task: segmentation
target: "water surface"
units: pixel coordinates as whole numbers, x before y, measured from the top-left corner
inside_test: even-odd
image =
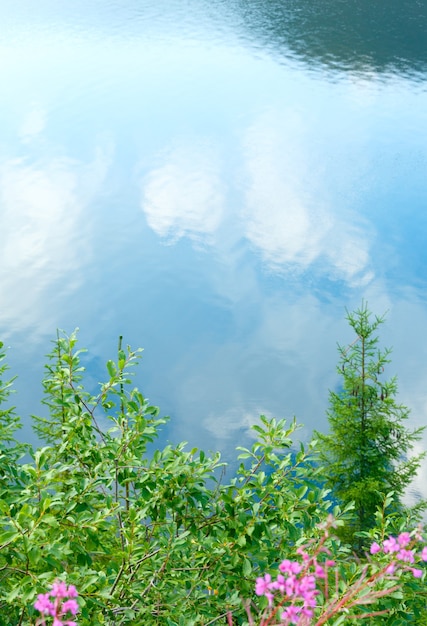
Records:
[[[313,428],[326,429],[327,390],[336,387],[337,344],[353,340],[345,321],[345,308],[354,309],[365,299],[376,313],[388,312],[381,338],[395,349],[388,375],[399,375],[400,400],[411,408],[411,425],[426,424],[426,305],[427,23],[426,2],[287,1],[194,0],[66,2],[17,0],[13,3],[0,1],[0,220],[0,335],[8,345],[13,373],[19,373],[17,405],[24,420],[23,437],[31,437],[29,414],[40,411],[42,363],[58,327],[69,331],[80,326],[81,344],[89,348],[86,364],[92,389],[104,376],[104,362],[114,354],[119,333],[133,346],[146,348],[136,383],[172,419],[162,438],[222,451],[230,459],[235,445],[247,443],[249,429],[260,413],[296,419],[304,424],[300,437],[308,438]],[[427,470],[424,466],[415,488],[425,493]]]

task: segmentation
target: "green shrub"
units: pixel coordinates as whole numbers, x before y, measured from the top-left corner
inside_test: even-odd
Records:
[[[209,456],[182,443],[147,452],[165,421],[137,388],[132,387],[131,367],[139,361],[139,351],[123,350],[120,342],[116,361],[108,361],[106,380],[95,395],[86,391],[76,335],[58,335],[48,361],[44,383],[46,415],[34,418],[36,431],[46,445],[35,450],[14,440],[19,421],[11,406],[1,409],[0,421],[0,606],[3,623],[14,625],[35,623],[34,599],[58,578],[78,588],[80,599],[79,625],[165,624],[206,625],[224,621],[231,610],[236,624],[248,623],[241,598],[254,599],[254,579],[308,541],[322,537],[321,525],[330,513],[331,506],[320,466],[314,460],[312,445],[294,452],[292,438],[298,426],[262,416],[254,429],[258,438],[250,449],[239,449],[240,466],[229,484],[225,482],[220,454]],[[355,562],[347,547],[331,537],[328,544],[334,559],[340,563],[343,580],[354,575]],[[5,353],[0,351],[0,400],[7,406],[12,382],[3,380],[6,370]],[[336,507],[333,512],[338,527],[349,518],[350,505],[344,512]],[[417,586],[407,597],[414,605],[421,602]],[[30,452],[32,461],[24,464],[21,457]]]

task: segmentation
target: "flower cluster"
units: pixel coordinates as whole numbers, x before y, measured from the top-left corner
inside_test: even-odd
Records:
[[[417,556],[415,549],[410,547],[414,544],[409,532],[403,532],[396,538],[392,536],[387,539],[383,542],[382,546],[376,542],[373,542],[370,548],[370,553],[373,555],[381,552],[385,554],[394,555],[393,559],[386,569],[386,574],[393,575],[399,565],[400,569],[406,564],[414,564]],[[419,578],[423,575],[423,570],[413,567],[406,565],[407,569],[411,570],[414,577]],[[421,552],[418,556],[423,561],[427,561],[427,546],[424,546]],[[421,540],[421,536],[417,536],[415,540]]]
[[[61,581],[56,581],[49,592],[44,594],[39,594],[34,605],[35,609],[41,613],[42,615],[37,622],[40,626],[46,626],[45,616],[49,616],[53,617],[52,626],[77,626],[76,622],[67,618],[67,614],[76,615],[79,609],[76,599],[78,595],[76,588],[72,585],[67,586],[65,582]]]
[[[255,591],[257,595],[266,597],[270,607],[273,607],[275,595],[281,594],[280,606],[285,602],[289,603],[280,615],[283,625],[296,624],[300,626],[310,623],[317,603],[316,596],[320,593],[316,586],[317,579],[327,579],[327,569],[335,565],[334,561],[327,559],[322,563],[318,562],[317,556],[310,556],[304,549],[300,548],[296,551],[302,556],[302,562],[286,560],[281,562],[276,580],[272,580],[270,574],[266,574],[262,577],[257,578]]]
[[[325,545],[325,540],[328,535],[328,529],[310,555],[305,548],[297,548],[297,554],[301,557],[300,561],[283,560],[279,566],[279,572],[274,580],[268,572],[257,579],[255,589],[256,595],[266,597],[268,601],[268,608],[263,614],[260,626],[265,626],[273,622],[285,626],[295,625],[300,626],[320,626],[327,623],[329,619],[338,614],[361,605],[371,604],[400,588],[396,575],[400,572],[408,571],[416,578],[421,578],[424,570],[414,566],[421,561],[427,562],[427,546],[419,548],[423,538],[419,532],[414,534],[403,532],[396,537],[390,536],[380,544],[374,541],[370,548],[371,555],[384,556],[376,567],[372,567],[372,562],[360,568],[360,577],[345,589],[339,587],[338,574],[335,570],[335,589],[329,589],[328,570],[335,567],[335,562],[329,558],[330,554]],[[350,617],[363,619],[386,613],[387,609],[354,615]],[[388,579],[389,583],[386,587],[376,584]],[[247,608],[250,624],[255,623]]]

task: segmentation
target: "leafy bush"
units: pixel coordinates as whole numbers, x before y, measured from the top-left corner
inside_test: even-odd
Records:
[[[320,540],[331,506],[322,474],[311,445],[294,452],[292,438],[298,425],[263,417],[254,429],[259,438],[250,449],[239,448],[240,465],[234,477],[226,484],[222,471],[224,465],[219,454],[209,456],[196,449],[187,450],[185,444],[168,445],[149,455],[148,450],[165,420],[136,387],[132,387],[131,367],[139,361],[139,351],[123,350],[120,342],[116,361],[108,361],[106,380],[95,395],[86,390],[76,335],[58,335],[48,361],[44,382],[46,415],[34,418],[36,431],[46,445],[34,450],[14,439],[20,421],[8,404],[12,381],[4,381],[6,370],[4,349],[0,348],[0,399],[5,407],[0,413],[0,605],[3,624],[34,624],[37,618],[33,601],[59,579],[79,590],[79,625],[99,624],[112,625],[134,624],[201,625],[224,622],[231,613],[235,624],[246,624],[248,617],[241,598],[256,600],[253,587],[255,578],[307,542]],[[327,546],[339,567],[342,581],[350,581],[360,573],[362,565],[354,560],[348,547],[331,537]],[[405,600],[419,608],[425,597],[419,593],[421,582],[418,578],[408,594],[392,611],[406,610]],[[338,526],[349,520],[351,505],[344,512],[335,507],[333,514]],[[31,462],[23,462],[24,454],[31,454]],[[375,537],[366,535],[367,547]]]

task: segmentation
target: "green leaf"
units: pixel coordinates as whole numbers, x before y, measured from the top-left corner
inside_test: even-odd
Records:
[[[246,558],[245,558],[243,562],[243,566],[242,568],[244,576],[248,577],[251,574],[252,570],[252,564],[250,560]]]
[[[116,366],[113,360],[108,360],[106,366],[107,366],[107,370],[109,374],[110,378],[114,378],[116,376],[117,372]]]

